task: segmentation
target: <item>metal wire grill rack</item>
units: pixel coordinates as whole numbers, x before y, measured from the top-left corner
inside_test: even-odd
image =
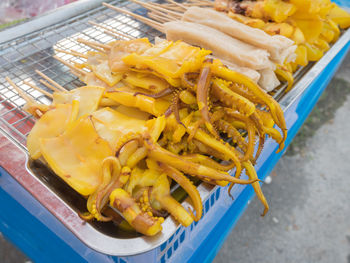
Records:
[[[132,18],[101,6],[98,8],[53,26],[51,26],[13,41],[0,45],[0,118],[1,128],[9,133],[21,146],[25,146],[26,137],[34,123],[33,117],[28,113],[22,110],[25,102],[7,82],[4,77],[8,77],[28,95],[40,103],[49,104],[50,100],[44,95],[23,83],[25,81],[32,83],[50,92],[46,87],[39,82],[40,76],[35,73],[35,69],[38,69],[64,87],[69,90],[84,84],[75,76],[70,73],[68,68],[52,57],[55,55],[63,59],[82,63],[81,59],[62,53],[56,52],[55,49],[74,50],[80,52],[85,52],[91,49],[75,40],[78,38],[88,39],[105,43],[112,41],[114,38],[104,33],[102,29],[89,24],[90,20],[108,27],[115,29],[131,37],[144,37],[146,36],[152,40],[161,33],[153,29]],[[133,3],[124,1],[112,1],[111,4],[118,5],[138,13],[144,16],[145,11],[137,5]]]

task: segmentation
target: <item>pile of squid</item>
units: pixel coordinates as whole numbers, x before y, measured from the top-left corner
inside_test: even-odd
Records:
[[[234,184],[251,184],[264,206],[263,216],[268,210],[268,204],[261,190],[259,180],[254,165],[262,150],[267,136],[272,137],[279,145],[279,151],[283,149],[287,131],[283,113],[278,103],[249,78],[228,68],[217,59],[207,59],[211,51],[188,45],[181,41],[161,41],[153,45],[145,38],[132,40],[119,40],[106,44],[80,40],[96,50],[83,54],[73,51],[65,51],[87,61],[79,64],[63,61],[87,85],[70,91],[58,90],[52,94],[52,105],[44,105],[33,102],[27,103],[25,109],[38,118],[28,137],[27,146],[31,158],[43,161],[72,188],[87,199],[87,213],[80,215],[86,220],[111,221],[110,208],[117,209],[130,226],[138,232],[148,236],[153,236],[161,231],[165,215],[169,214],[185,227],[202,218],[202,202],[198,191],[192,181],[197,178],[208,184],[224,186],[230,184],[229,192]],[[193,209],[186,209],[171,195],[170,188],[172,180],[181,186],[190,197]],[[240,179],[244,169],[246,176]]]

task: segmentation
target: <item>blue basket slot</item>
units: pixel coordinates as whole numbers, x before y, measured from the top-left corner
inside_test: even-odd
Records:
[[[216,200],[218,200],[220,196],[220,188],[218,187],[215,194],[216,196]]]
[[[177,249],[179,244],[177,239],[174,243],[174,253]]]
[[[209,199],[205,202],[205,213],[207,213],[209,209],[210,206]]]
[[[165,255],[163,255],[160,262],[163,263],[167,262],[166,261]]]
[[[169,259],[171,257],[172,253],[172,247],[170,247],[167,252],[167,258]]]
[[[175,235],[174,233],[168,240],[167,244],[169,244],[173,239]]]
[[[164,243],[160,246],[160,249],[162,253],[166,248],[167,242],[166,242]]]
[[[185,230],[180,236],[180,245],[185,239]]]
[[[215,193],[213,193],[210,198],[210,207],[212,207],[214,205],[215,201]]]

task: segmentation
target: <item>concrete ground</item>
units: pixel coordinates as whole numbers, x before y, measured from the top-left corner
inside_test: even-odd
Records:
[[[350,129],[350,65],[350,53],[317,105],[300,131],[285,155],[278,163],[271,175],[272,183],[263,185],[263,190],[270,205],[270,212],[263,218],[259,217],[262,207],[258,200],[254,199],[228,238],[215,259],[214,263],[241,262],[247,263],[302,262],[325,262],[350,263],[350,141],[347,137]],[[0,263],[20,263],[29,261],[25,256],[3,238],[0,233]]]

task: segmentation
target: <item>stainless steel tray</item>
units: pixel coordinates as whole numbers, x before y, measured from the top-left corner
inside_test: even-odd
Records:
[[[170,216],[164,221],[162,233],[154,237],[147,237],[139,235],[128,235],[105,223],[75,223],[80,221],[76,212],[84,210],[84,200],[47,169],[29,160],[25,145],[26,137],[34,121],[32,117],[22,110],[25,101],[18,96],[5,81],[5,77],[9,76],[21,89],[41,103],[50,103],[47,97],[23,84],[24,80],[30,81],[40,86],[39,77],[33,70],[38,69],[68,89],[83,85],[77,78],[69,73],[69,69],[51,57],[56,54],[53,47],[61,49],[73,49],[83,53],[89,48],[75,41],[78,37],[103,42],[103,43],[113,40],[100,29],[90,25],[89,20],[111,27],[134,37],[148,37],[152,40],[161,34],[155,30],[130,17],[107,9],[101,6],[94,8],[102,1],[90,0],[85,0],[46,15],[0,33],[0,40],[8,40],[0,42],[0,131],[13,141],[27,154],[27,170],[37,182],[43,185],[47,196],[51,195],[61,200],[65,209],[69,209],[76,218],[66,219],[60,207],[51,212],[83,242],[90,247],[105,254],[121,256],[133,255],[145,252],[158,247],[169,239],[181,227]],[[280,103],[285,111],[303,93],[308,86],[349,40],[350,32],[348,29],[319,62],[299,70],[296,75],[296,82],[294,87],[288,94],[284,93],[285,85],[281,86],[274,96]],[[112,1],[111,4],[120,6],[141,14],[146,14],[145,10],[133,3],[122,1]],[[203,202],[215,191],[216,187],[202,183],[198,188]],[[79,62],[78,58],[59,53],[60,57]],[[14,114],[18,117],[15,121],[11,119]],[[185,200],[184,207],[191,206]],[[40,201],[45,207],[45,200]]]

